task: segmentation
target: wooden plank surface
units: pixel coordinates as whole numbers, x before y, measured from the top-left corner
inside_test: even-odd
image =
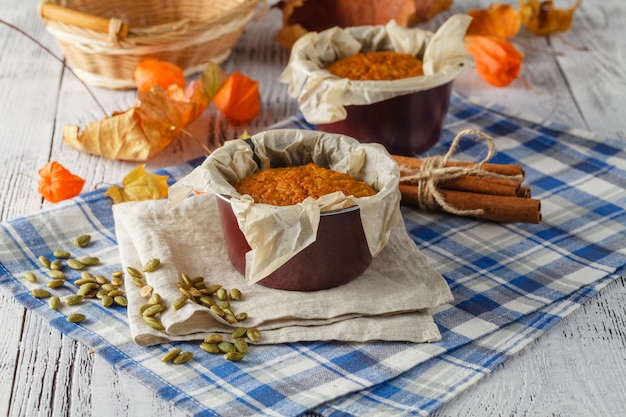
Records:
[[[494,372],[438,411],[435,416],[617,416],[626,406],[626,283],[624,277],[609,285],[606,289]],[[515,40],[525,55],[522,79],[503,89],[490,87],[469,69],[455,83],[455,91],[484,103],[494,103],[600,135],[626,139],[626,78],[625,5],[622,0],[586,1],[577,12],[572,29],[564,35],[537,38],[523,31]],[[36,189],[36,170],[50,160],[58,160],[71,170],[84,175],[87,188],[118,181],[136,165],[77,153],[61,143],[60,134],[63,124],[84,125],[103,116],[85,89],[65,68],[23,36],[0,25],[0,163],[0,220],[5,221],[46,207]],[[19,305],[5,292],[0,290],[0,313],[3,336],[0,340],[0,416],[138,416],[153,415],[179,417],[185,415],[134,380],[114,370],[104,359],[89,353],[88,348],[61,334]],[[298,107],[276,80],[287,60],[289,52],[272,42],[281,17],[274,9],[263,18],[250,24],[224,67],[228,72],[236,69],[260,81],[264,113],[246,128],[253,133],[296,112]],[[244,129],[231,127],[211,108],[189,129],[193,137],[176,143],[148,163],[148,169],[171,165],[203,154],[203,145],[239,135]],[[61,51],[36,16],[36,0],[4,0],[0,5],[0,17],[30,33],[59,55]],[[94,93],[108,112],[126,109],[134,103],[135,92],[115,92],[94,88]],[[455,0],[452,12],[487,7],[490,2],[483,0]],[[445,14],[424,26],[434,28],[445,18]],[[557,7],[565,7],[573,1],[555,0]]]

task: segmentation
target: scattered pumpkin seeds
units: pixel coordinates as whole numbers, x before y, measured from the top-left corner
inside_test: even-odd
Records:
[[[236,350],[233,344],[229,342],[225,341],[222,341],[216,344],[220,352],[225,353],[232,352],[236,351]]]
[[[118,296],[120,295],[113,297],[114,302],[118,305],[124,307],[126,307],[128,304],[127,299],[123,296]]]
[[[89,266],[93,266],[98,264],[100,263],[100,259],[97,257],[91,256],[87,256],[82,258],[81,257],[80,262],[84,265]]]
[[[129,274],[132,277],[138,278],[142,278],[144,277],[142,273],[142,272],[131,266],[128,266],[126,269]]]
[[[248,344],[245,339],[239,338],[240,339],[236,339],[233,344],[237,352],[244,353],[246,353],[248,348]]]
[[[161,331],[165,329],[165,328],[158,318],[157,318],[153,316],[143,316],[144,321],[150,326],[155,329]]]
[[[237,301],[241,300],[242,294],[240,290],[236,288],[232,288],[229,292],[229,295],[231,299]]]
[[[77,259],[71,258],[66,260],[67,264],[71,269],[77,270],[81,270],[84,269],[86,265]]]
[[[148,285],[144,285],[140,290],[140,296],[144,298],[151,296],[153,289],[152,287]]]
[[[53,279],[47,283],[47,287],[52,288],[58,288],[64,285],[65,281],[64,279]]]
[[[261,336],[259,330],[256,328],[252,327],[247,329],[246,335],[251,342],[257,342],[259,341]]]
[[[104,276],[100,275],[97,275],[94,279],[96,280],[94,281],[101,285],[110,284],[110,283],[109,279]]]
[[[113,276],[110,282],[112,285],[117,286],[122,286],[124,282],[122,277],[117,277]]]
[[[32,282],[32,283],[37,282],[37,278],[35,274],[34,273],[29,271],[25,273],[24,277],[27,281]]]
[[[220,351],[216,343],[210,343],[202,342],[199,346],[202,350],[212,354],[219,353],[220,353]]]
[[[173,359],[173,364],[182,364],[187,362],[193,358],[193,352],[183,352],[179,354]]]
[[[48,302],[49,308],[55,310],[59,308],[61,304],[60,298],[57,296],[51,296],[48,300]]]
[[[120,296],[124,296],[125,295],[125,291],[120,289],[116,289],[111,291],[110,291],[105,295],[112,297]]]
[[[220,334],[216,333],[212,333],[205,338],[203,342],[205,343],[214,344],[218,343],[223,340],[223,336]]]
[[[187,302],[189,299],[187,296],[183,295],[180,296],[180,297],[175,300],[172,304],[172,307],[175,309],[173,310],[178,310],[184,306]]]
[[[169,350],[161,359],[162,362],[170,362],[174,360],[181,352],[181,348],[176,348]]]
[[[152,272],[159,268],[160,264],[160,259],[158,258],[152,258],[143,265],[142,270],[144,272]]]
[[[91,236],[89,235],[82,235],[78,236],[74,239],[73,244],[77,247],[84,247],[90,244],[91,242]]]
[[[88,282],[81,285],[80,286],[77,292],[77,294],[81,295],[86,296],[93,291],[97,291],[100,287],[97,283],[89,282]]]
[[[48,271],[48,275],[50,278],[57,279],[65,279],[66,276],[65,273],[59,270],[52,269]]]
[[[142,314],[145,317],[153,316],[162,312],[166,309],[165,305],[161,304],[153,304],[144,310]]]
[[[79,313],[73,313],[68,316],[66,320],[69,322],[75,323],[79,323],[85,320],[86,318],[87,317],[83,314]]]
[[[66,259],[70,258],[71,255],[70,252],[63,250],[58,249],[60,250],[56,250],[53,252],[53,256],[60,259]]]
[[[245,327],[238,327],[231,333],[231,337],[234,339],[237,339],[242,337],[245,335],[246,335],[248,329]]]
[[[153,304],[157,304],[162,303],[162,298],[159,293],[153,293],[150,299],[150,302]]]
[[[229,352],[225,353],[224,358],[229,361],[239,361],[243,359],[244,358],[244,354],[242,352],[232,351],[233,352]]]
[[[46,256],[42,255],[38,257],[38,261],[40,264],[42,266],[46,268],[50,268],[51,261],[50,263],[50,261]]]
[[[243,321],[248,317],[247,313],[243,312],[236,314],[235,318],[238,322]]]
[[[63,267],[62,261],[58,259],[54,259],[56,260],[51,261],[49,265],[49,268],[53,270],[61,270]]]
[[[81,303],[84,299],[84,295],[74,294],[72,295],[68,295],[64,300],[65,303],[69,305],[75,305]]]
[[[225,301],[228,297],[228,294],[225,288],[222,287],[218,289],[216,293],[217,298],[221,301]]]
[[[31,295],[36,298],[47,298],[51,296],[51,293],[48,291],[44,289],[34,289],[30,291],[30,293]]]
[[[115,271],[110,275],[114,278],[123,278],[124,272],[120,270],[116,270],[118,271]]]
[[[113,297],[107,296],[109,295],[104,295],[101,299],[101,305],[105,307],[110,307],[113,303],[114,302]]]

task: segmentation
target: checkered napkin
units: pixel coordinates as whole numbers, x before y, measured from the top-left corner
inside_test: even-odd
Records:
[[[171,305],[181,294],[176,285],[181,273],[203,277],[208,284],[222,284],[226,289],[239,288],[245,294],[241,301],[231,301],[235,313],[245,311],[249,317],[243,322],[231,325],[202,305],[189,302],[178,310],[171,309],[160,316],[166,331],[157,331],[145,323],[139,314],[129,314],[130,329],[135,342],[144,345],[180,340],[202,340],[211,333],[221,333],[227,338],[236,326],[256,327],[262,334],[261,343],[268,344],[318,340],[334,340],[361,342],[376,340],[422,342],[440,341],[440,333],[427,310],[452,301],[449,287],[411,240],[402,223],[392,230],[389,242],[364,273],[350,283],[327,290],[305,292],[276,290],[257,285],[248,286],[243,277],[231,264],[227,253],[214,194],[204,194],[187,199],[171,211],[166,211],[166,200],[119,204],[113,210],[122,265],[138,268],[153,257],[161,259],[161,267],[144,275],[147,282],[163,299],[165,305]],[[127,291],[129,311],[134,312],[147,301],[136,291]]]
[[[253,346],[243,361],[232,363],[201,351],[195,342],[175,342],[141,348],[132,339],[124,307],[104,308],[92,301],[51,311],[44,302],[27,294],[32,285],[23,279],[26,270],[44,274],[36,262],[37,255],[50,253],[83,232],[91,234],[95,243],[76,254],[99,256],[103,261],[97,272],[106,274],[121,267],[110,201],[97,191],[57,205],[45,211],[0,225],[0,286],[10,291],[21,304],[46,318],[59,331],[85,343],[119,369],[131,375],[190,415],[273,415],[296,416],[310,409],[325,415],[425,415],[437,409],[535,339],[625,270],[626,256],[623,237],[626,230],[626,155],[622,141],[599,139],[544,122],[512,117],[495,110],[473,105],[455,96],[452,100],[441,143],[429,153],[443,154],[458,131],[469,128],[481,130],[495,138],[498,154],[492,162],[523,164],[534,197],[542,200],[543,224],[499,224],[442,214],[424,213],[407,207],[403,208],[404,224],[413,241],[449,283],[455,301],[434,311],[434,320],[443,336],[441,342],[422,344],[399,342],[306,342]],[[194,359],[181,367],[163,364],[159,358],[172,346],[195,352]],[[463,142],[456,159],[476,160],[484,150],[482,143]],[[66,322],[66,314],[75,311],[83,312],[90,318],[79,325]],[[173,181],[191,171],[192,165],[180,165],[167,170]],[[302,119],[287,120],[283,127],[306,127]],[[73,292],[69,283],[58,292]]]

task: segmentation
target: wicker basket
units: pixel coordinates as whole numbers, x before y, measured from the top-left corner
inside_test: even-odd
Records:
[[[135,88],[133,73],[137,63],[148,57],[171,62],[180,66],[187,75],[201,70],[208,61],[220,63],[227,59],[234,44],[243,31],[245,26],[254,16],[261,0],[56,0],[51,2],[44,2],[39,5],[39,14],[49,32],[54,35],[76,75],[91,85],[113,89]]]

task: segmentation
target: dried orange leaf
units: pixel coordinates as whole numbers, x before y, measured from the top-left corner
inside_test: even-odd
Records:
[[[476,71],[482,78],[492,85],[499,87],[503,87],[509,84],[518,77],[521,68],[521,64],[523,56],[511,43],[504,39],[473,35],[475,36],[465,36],[465,44],[466,48],[473,56],[476,63]]]
[[[251,120],[258,115],[260,108],[260,96],[257,82],[236,71],[231,74],[226,82],[214,97],[214,102],[216,106],[223,114],[228,121],[233,123],[244,122]]]
[[[574,12],[582,2],[579,0],[571,7],[567,9],[555,9],[552,0],[541,1],[537,0],[529,0],[526,2],[519,0],[520,11],[522,21],[529,31],[536,35],[548,35],[560,31],[567,31],[571,26]]]
[[[504,39],[509,39],[517,34],[521,25],[521,19],[520,12],[510,5],[498,4],[491,4],[488,9],[476,9],[470,10],[466,13],[472,17],[472,21],[467,31],[467,35],[479,35],[496,37]]]
[[[185,92],[166,90],[157,85],[149,90],[139,92],[140,103],[124,112],[116,113],[109,117],[88,124],[80,134],[77,126],[65,126],[63,132],[63,141],[74,149],[102,156],[109,159],[137,161],[145,161],[164,149],[178,136],[186,126],[197,118],[208,106],[217,91],[224,83],[227,76],[218,64],[208,63],[203,73],[196,81],[191,83]]]
[[[40,178],[38,182],[38,191],[45,199],[53,203],[72,198],[80,194],[85,183],[85,179],[73,174],[59,163],[53,161],[48,163],[38,171]]]
[[[144,165],[139,165],[125,176],[122,182],[122,188],[115,185],[106,190],[105,195],[112,199],[114,204],[131,201],[154,200],[159,199],[168,195],[168,191],[167,176],[159,175],[145,171]]]

